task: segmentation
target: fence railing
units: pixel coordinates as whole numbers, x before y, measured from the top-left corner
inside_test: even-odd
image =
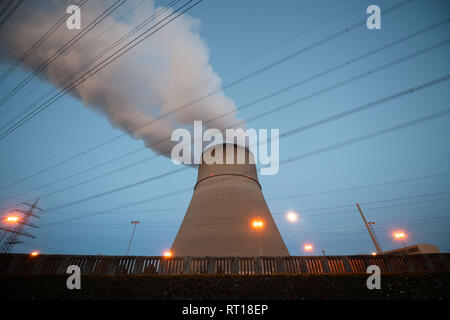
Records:
[[[276,257],[176,257],[168,258],[156,256],[116,256],[82,255],[40,255],[35,257],[25,254],[0,254],[0,273],[65,274],[69,265],[76,265],[80,267],[82,274],[117,275],[133,275],[144,274],[167,275],[196,274],[237,274],[241,275],[264,274],[316,274],[365,273],[368,265],[378,265],[382,272],[450,271],[450,252],[440,254],[386,255],[373,256],[367,255],[339,256],[298,256]]]

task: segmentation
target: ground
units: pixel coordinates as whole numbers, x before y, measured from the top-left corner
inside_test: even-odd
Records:
[[[67,275],[40,275],[0,274],[0,299],[140,299],[173,300],[189,299],[196,300],[232,300],[236,299],[255,300],[312,300],[322,299],[331,300],[363,299],[388,300],[417,299],[446,300],[450,298],[450,272],[431,272],[429,273],[399,273],[381,274],[381,290],[368,290],[366,286],[367,274],[315,275],[253,275],[249,276],[235,275],[194,275],[172,276],[139,275],[133,276],[110,276],[88,275],[81,277],[81,290],[68,290],[66,286]]]

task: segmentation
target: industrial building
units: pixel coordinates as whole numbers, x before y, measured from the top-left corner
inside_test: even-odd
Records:
[[[436,253],[440,253],[440,251],[437,246],[429,244],[417,244],[413,245],[402,248],[386,251],[382,254],[391,255],[395,255],[414,254],[421,254]]]

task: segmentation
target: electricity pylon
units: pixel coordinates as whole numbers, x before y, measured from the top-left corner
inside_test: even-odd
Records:
[[[33,204],[21,203],[29,207],[29,209],[25,211],[20,209],[15,209],[14,211],[22,213],[23,217],[17,222],[17,226],[13,229],[9,229],[1,227],[5,232],[9,232],[9,235],[4,242],[0,248],[0,253],[9,253],[12,249],[15,244],[22,243],[18,239],[20,235],[32,238],[36,237],[32,235],[23,231],[24,226],[28,226],[38,228],[37,226],[33,224],[28,222],[30,217],[41,218],[36,214],[34,212],[35,208],[37,210],[43,211],[42,209],[36,206],[39,199],[38,197]]]

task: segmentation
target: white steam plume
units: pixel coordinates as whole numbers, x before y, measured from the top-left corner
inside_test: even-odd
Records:
[[[225,113],[230,114],[212,122],[207,126],[220,129],[233,128],[238,121],[235,117],[236,109],[233,101],[220,91],[187,107],[182,110],[137,130],[133,130],[160,116],[198,99],[221,86],[221,79],[214,73],[209,61],[209,50],[199,34],[200,21],[184,14],[163,28],[83,83],[69,93],[80,99],[84,105],[106,115],[111,124],[125,131],[131,131],[134,138],[142,139],[147,146],[160,153],[170,154],[170,135],[175,128],[190,126],[194,120],[206,121],[217,118]],[[131,1],[131,4],[118,10],[114,17],[109,17],[54,61],[39,76],[56,85],[75,72],[92,58],[144,20],[163,8],[156,8],[151,0],[139,7],[122,21],[115,20],[137,5],[138,1]],[[9,65],[29,49],[31,45],[53,26],[73,1],[40,1],[35,3],[27,2],[3,27],[0,37],[0,62]],[[64,23],[58,30],[34,51],[21,65],[28,71],[32,71],[38,67],[81,30],[69,30]],[[88,1],[81,9],[82,29],[114,2],[100,2]],[[115,24],[99,38],[98,35],[108,26]],[[158,18],[162,19],[174,10],[170,9]],[[155,146],[152,144],[163,139],[168,140]],[[157,22],[152,22],[146,28]]]

